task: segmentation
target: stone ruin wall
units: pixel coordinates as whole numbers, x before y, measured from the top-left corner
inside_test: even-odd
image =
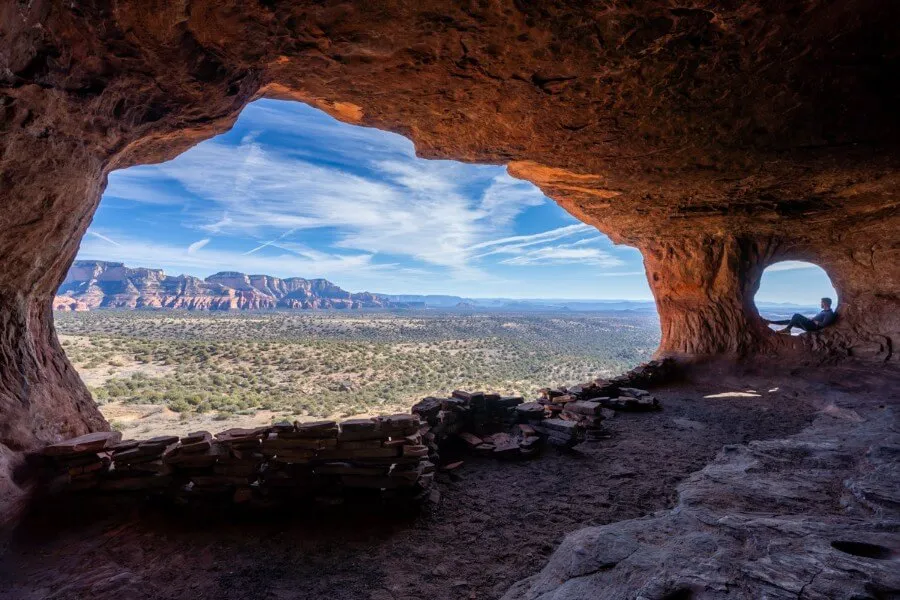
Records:
[[[306,102],[348,123],[392,130],[413,139],[420,156],[509,165],[510,174],[533,182],[576,217],[642,252],[664,331],[658,355],[686,358],[759,356],[798,363],[841,357],[896,361],[900,326],[899,112],[898,4],[869,0],[793,4],[755,0],[709,7],[663,2],[476,2],[454,5],[438,2],[249,3],[230,0],[96,2],[76,5],[46,0],[0,2],[0,241],[0,504],[22,497],[8,473],[26,450],[108,427],[56,340],[50,303],[75,255],[112,169],[167,160],[230,127],[247,102],[264,97]],[[841,296],[840,320],[830,331],[799,338],[776,337],[766,329],[751,302],[764,267],[779,259],[806,259],[826,269]]]
[[[427,397],[413,406],[410,413],[342,421],[286,422],[250,429],[230,429],[213,435],[203,430],[183,436],[163,435],[144,440],[122,440],[119,432],[97,432],[52,444],[28,455],[19,477],[33,482],[35,496],[128,494],[140,498],[154,498],[177,504],[213,503],[261,508],[305,504],[320,505],[408,506],[426,499],[439,502],[439,492],[429,489],[437,468],[447,471],[460,467],[460,457],[472,454],[509,461],[534,458],[548,445],[565,449],[609,436],[602,423],[617,411],[640,412],[660,410],[659,401],[649,392],[631,385],[653,386],[673,379],[677,373],[673,360],[648,362],[612,380],[599,379],[567,388],[543,389],[538,400],[526,403],[522,397],[456,390],[447,398]]]

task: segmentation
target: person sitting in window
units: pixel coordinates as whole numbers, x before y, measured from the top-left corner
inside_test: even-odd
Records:
[[[832,302],[831,298],[826,297],[821,299],[821,311],[813,317],[811,319],[799,313],[793,315],[791,319],[785,320],[769,321],[769,323],[779,325],[786,325],[783,329],[777,330],[778,333],[787,334],[791,333],[792,328],[797,327],[807,332],[818,331],[832,324],[836,320],[836,315],[832,309]]]

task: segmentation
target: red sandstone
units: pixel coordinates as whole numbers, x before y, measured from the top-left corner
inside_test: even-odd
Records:
[[[0,504],[7,505],[22,494],[6,475],[22,450],[108,427],[56,340],[50,303],[86,231],[111,169],[166,160],[231,126],[246,103],[261,97],[301,100],[344,121],[396,131],[413,139],[420,156],[508,164],[510,173],[533,182],[575,216],[641,251],[662,321],[661,355],[688,357],[765,355],[791,362],[845,356],[896,361],[900,324],[900,215],[897,204],[900,119],[896,70],[899,5],[876,0],[816,1],[791,7],[763,1],[673,7],[669,2],[477,2],[454,5],[432,1],[343,3],[225,1],[80,3],[9,0],[0,4],[0,171],[4,204],[0,219]],[[796,339],[773,336],[758,317],[752,301],[764,267],[782,259],[811,260],[829,272],[841,298],[839,323],[828,331]]]

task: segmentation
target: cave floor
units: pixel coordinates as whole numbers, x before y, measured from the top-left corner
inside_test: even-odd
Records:
[[[803,429],[827,405],[853,403],[853,397],[875,402],[887,384],[884,375],[870,369],[845,368],[776,374],[748,369],[743,375],[714,373],[655,391],[665,409],[653,414],[620,414],[610,421],[611,438],[582,445],[570,454],[549,450],[535,460],[515,464],[474,457],[436,485],[442,499],[414,516],[294,514],[251,520],[171,512],[144,505],[56,503],[37,509],[17,530],[0,562],[0,599],[150,598],[159,599],[331,598],[384,600],[498,598],[515,582],[540,570],[565,534],[582,527],[635,518],[674,506],[677,483],[709,462],[724,445],[782,437]]]

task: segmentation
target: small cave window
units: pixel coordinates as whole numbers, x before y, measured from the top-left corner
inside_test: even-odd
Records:
[[[781,330],[788,326],[793,318],[791,333],[797,335],[803,333],[805,321],[794,316],[799,315],[810,320],[823,310],[823,299],[830,299],[832,311],[837,315],[839,299],[837,292],[826,271],[817,265],[808,262],[791,260],[775,263],[766,268],[762,275],[759,287],[754,299],[756,307],[761,317],[770,322],[770,327],[774,330]]]

